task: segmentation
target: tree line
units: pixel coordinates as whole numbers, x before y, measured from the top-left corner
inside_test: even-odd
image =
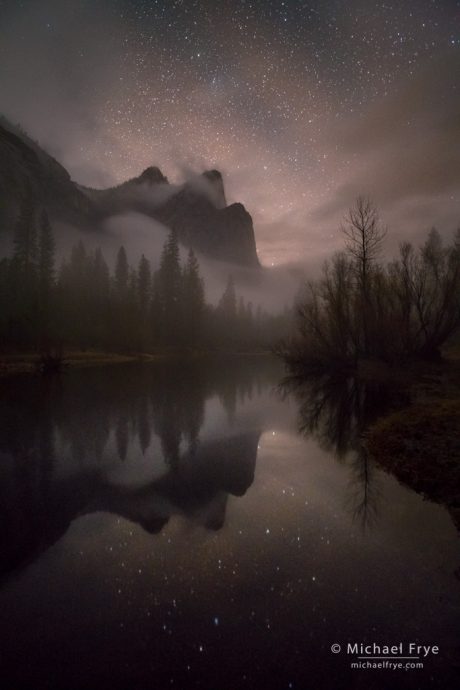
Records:
[[[32,202],[26,200],[21,209],[15,228],[12,255],[0,260],[0,347],[4,350],[31,350],[43,353],[57,348],[96,349],[121,352],[149,352],[161,349],[213,348],[220,349],[253,349],[269,347],[287,326],[290,316],[288,311],[278,316],[270,315],[238,296],[231,275],[216,307],[206,302],[204,282],[195,252],[190,248],[185,262],[181,262],[177,234],[171,231],[164,245],[158,269],[153,271],[148,259],[143,254],[136,266],[130,265],[125,247],[119,247],[114,268],[110,269],[100,248],[90,252],[81,240],[57,268],[55,240],[46,210],[37,213]]]
[[[346,247],[323,266],[322,278],[308,284],[303,297],[297,306],[295,336],[279,343],[277,349],[294,371],[318,370],[354,366],[362,358],[373,358],[393,363],[417,358],[433,359],[439,357],[441,348],[460,328],[460,228],[456,233],[451,244],[445,246],[437,230],[433,228],[420,248],[416,249],[410,242],[400,244],[398,259],[386,263],[381,260],[382,243],[387,233],[371,200],[360,197],[349,211],[342,228]]]

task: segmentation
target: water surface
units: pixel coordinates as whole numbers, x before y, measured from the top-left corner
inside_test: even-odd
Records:
[[[0,383],[0,531],[2,542],[0,601],[2,620],[0,675],[8,688],[187,688],[232,689],[455,687],[458,659],[455,640],[459,610],[459,582],[454,574],[460,563],[457,531],[445,507],[428,502],[373,465],[359,447],[358,434],[386,398],[383,390],[364,391],[351,385],[307,385],[290,393],[279,388],[281,366],[269,357],[119,366],[73,371],[60,378],[18,378]],[[415,642],[440,645],[440,655],[426,659],[423,669],[398,672],[350,669],[351,656],[331,653],[331,644],[349,642],[393,644]]]

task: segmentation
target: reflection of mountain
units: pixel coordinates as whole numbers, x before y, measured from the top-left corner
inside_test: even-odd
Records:
[[[220,529],[224,523],[228,494],[242,496],[253,482],[259,432],[253,432],[198,445],[193,453],[180,458],[177,467],[155,481],[136,489],[110,485],[94,471],[62,481],[40,473],[38,458],[25,457],[6,486],[1,505],[2,561],[1,571],[5,572],[34,559],[61,537],[76,517],[99,511],[111,512],[138,524],[149,533],[159,533],[173,515],[182,515],[210,529]]]
[[[110,485],[100,485],[87,509],[87,513],[99,510],[115,513],[141,525],[146,530],[153,533],[160,531],[172,515],[180,514],[198,522],[210,529],[219,529],[223,526],[228,495],[242,496],[253,482],[260,433],[252,432],[201,444],[195,449],[179,459],[178,466],[159,479],[139,489],[132,489]]]
[[[181,515],[210,529],[218,529],[223,526],[228,495],[242,496],[253,481],[260,431],[257,420],[238,419],[238,407],[228,400],[241,402],[252,397],[254,383],[261,389],[270,382],[270,362],[244,361],[221,363],[162,363],[158,366],[130,366],[71,373],[61,381],[28,377],[0,383],[0,533],[3,549],[0,569],[3,573],[32,560],[62,536],[76,517],[101,510],[115,513],[139,524],[150,533],[159,532],[173,515]],[[221,410],[204,436],[202,432],[206,400]],[[156,469],[146,478],[131,480],[137,459]],[[113,480],[113,471],[123,470],[124,484]]]

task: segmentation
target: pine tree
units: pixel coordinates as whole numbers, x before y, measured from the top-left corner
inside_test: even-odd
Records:
[[[13,248],[13,258],[11,264],[11,282],[10,286],[11,298],[11,310],[15,327],[15,338],[20,346],[36,346],[37,342],[38,316],[39,312],[37,274],[38,249],[34,198],[31,187],[29,185],[25,191],[14,231]]]
[[[179,249],[177,233],[175,231],[171,231],[167,240],[163,248],[159,270],[160,288],[164,302],[170,307],[178,306],[180,298],[181,278],[181,271],[179,255]]]
[[[100,248],[96,248],[92,261],[92,281],[94,290],[100,303],[106,303],[108,299],[110,282],[110,278],[109,269],[102,252]]]
[[[136,303],[135,308],[137,321],[136,326],[138,337],[137,349],[144,352],[149,346],[151,342],[151,335],[148,326],[148,321],[150,314],[150,309],[152,293],[152,280],[150,264],[143,253],[138,266],[136,277]]]
[[[107,264],[100,248],[97,248],[91,260],[91,266],[90,279],[92,295],[91,305],[91,309],[93,324],[92,332],[95,346],[110,347],[110,274]]]
[[[160,293],[159,278],[159,271],[156,271],[152,277],[152,285],[150,309],[151,331],[153,342],[158,344],[161,340],[162,313],[163,313]]]
[[[177,233],[172,230],[163,248],[160,264],[155,283],[159,305],[159,318],[157,324],[160,337],[164,342],[176,344],[179,338],[179,334],[182,326],[181,322],[181,313],[182,275],[179,257],[179,249]]]
[[[183,296],[182,300],[183,308],[183,321],[185,328],[185,337],[190,343],[194,344],[198,338],[201,331],[205,306],[204,284],[200,275],[199,264],[192,248],[190,248],[186,265],[183,274]]]
[[[70,260],[63,263],[58,277],[58,300],[60,316],[63,331],[66,337],[75,344],[84,348],[88,345],[88,333],[94,321],[94,317],[91,313],[89,303],[92,290],[90,278],[91,274],[90,261],[84,244],[81,240],[71,251]]]
[[[55,243],[48,215],[43,209],[40,218],[38,242],[38,275],[39,321],[38,343],[41,350],[47,350],[51,345],[50,341],[52,298],[52,293],[55,277]]]
[[[130,277],[130,269],[125,248],[121,246],[118,251],[116,259],[114,278],[114,292],[112,306],[112,332],[114,345],[123,351],[130,350],[131,335],[130,330],[132,326],[130,318],[130,308],[132,281]]]
[[[55,274],[55,243],[51,227],[47,213],[44,209],[41,215],[39,231],[38,246],[38,268],[39,290],[42,303],[43,304],[48,302],[51,290],[54,282]]]
[[[237,303],[234,280],[232,276],[229,276],[227,283],[226,288],[223,294],[219,303],[219,309],[226,320],[230,321],[234,321],[236,319],[237,311]]]
[[[460,253],[460,227],[458,227],[455,232],[454,237],[453,248],[456,253]]]
[[[234,280],[230,274],[227,281],[226,287],[214,313],[214,320],[215,337],[217,342],[226,346],[230,344],[235,344],[240,338],[238,318],[237,317],[237,300]]]
[[[23,199],[15,229],[14,236],[14,250],[13,257],[17,267],[22,276],[35,272],[38,253],[34,200],[31,188],[28,187]]]
[[[127,293],[129,273],[129,268],[126,251],[123,245],[121,246],[117,254],[115,272],[115,287],[119,297],[125,298]]]
[[[84,244],[81,240],[72,248],[69,265],[69,279],[75,288],[82,291],[87,284],[88,268],[88,255]]]
[[[3,257],[0,261],[0,345],[7,341],[9,336],[8,329],[8,324],[12,316],[11,287],[11,260]]]
[[[152,282],[150,263],[142,253],[138,268],[137,279],[137,297],[142,316],[145,316],[148,310],[151,296]]]

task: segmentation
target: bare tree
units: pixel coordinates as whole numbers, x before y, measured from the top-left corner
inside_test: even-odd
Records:
[[[368,197],[359,196],[348,212],[341,227],[346,239],[346,249],[352,260],[361,298],[364,354],[369,354],[369,320],[371,315],[370,294],[370,277],[382,247],[383,241],[387,232],[386,228],[381,224],[377,208]]]
[[[460,229],[456,232],[453,243],[446,247],[437,231],[432,229],[423,245],[417,250],[408,242],[401,244],[399,257],[386,265],[379,260],[379,254],[386,232],[372,203],[361,197],[348,213],[343,230],[346,237],[346,251],[335,255],[330,261],[325,262],[321,278],[309,284],[307,291],[297,310],[297,335],[290,340],[282,343],[278,350],[293,371],[301,373],[352,367],[364,356],[395,362],[407,360],[415,357],[432,358],[440,356],[442,345],[460,329]]]
[[[346,238],[346,249],[353,259],[357,273],[363,287],[366,285],[367,279],[372,266],[375,262],[381,250],[384,239],[387,233],[386,229],[381,223],[377,209],[368,197],[359,196],[346,215],[341,228]]]

